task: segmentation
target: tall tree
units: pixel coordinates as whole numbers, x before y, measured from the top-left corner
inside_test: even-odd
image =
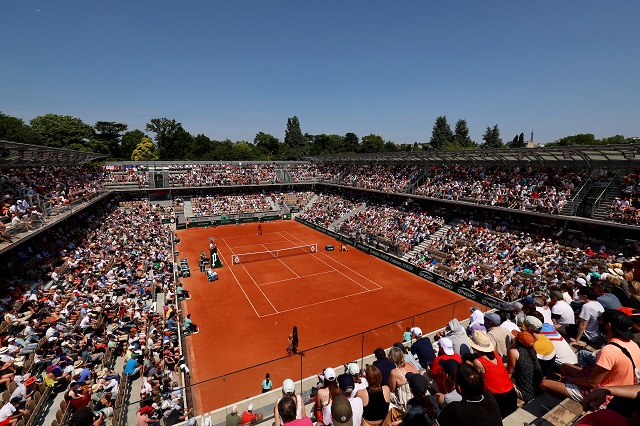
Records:
[[[144,137],[132,153],[131,160],[136,161],[151,161],[157,159],[155,152],[155,146],[150,138]]]
[[[577,134],[579,135],[568,136],[560,139],[548,145],[549,146],[560,146],[583,145],[592,145],[596,144],[596,140],[594,134]]]
[[[446,115],[437,117],[433,128],[430,142],[431,148],[438,150],[443,148],[442,147],[446,144],[450,143],[453,139],[453,133],[447,121]]]
[[[260,132],[254,137],[254,142],[255,146],[261,150],[270,158],[277,157],[280,147],[280,143],[279,139],[270,134]]]
[[[174,160],[182,158],[186,151],[187,146],[181,146],[180,143],[184,142],[185,136],[183,132],[185,132],[181,124],[174,119],[162,118],[153,118],[146,126],[146,131],[156,133],[156,142],[158,150],[157,155],[159,160]]]
[[[45,146],[61,148],[65,148],[71,145],[78,146],[87,146],[90,142],[90,140],[93,135],[93,128],[78,118],[64,115],[46,114],[46,115],[35,117],[30,122],[32,129],[39,134]]]
[[[191,160],[203,160],[209,154],[213,152],[214,146],[212,142],[209,137],[203,134],[199,134],[191,139],[191,143],[189,147],[186,155],[186,159]]]
[[[95,135],[95,139],[107,145],[108,149],[108,154],[109,152],[113,158],[121,158],[120,145],[121,134],[127,130],[128,126],[127,124],[114,122],[99,121],[94,125]]]
[[[469,131],[466,120],[461,119],[456,122],[455,129],[454,137],[453,138],[462,149],[470,148],[474,148],[478,145],[469,137]]]
[[[524,148],[526,146],[524,133],[522,131],[521,133],[518,137],[518,142],[519,146]]]
[[[9,141],[28,144],[35,144],[40,145],[42,142],[39,135],[28,125],[21,119],[16,117],[10,116],[0,112],[0,140],[4,140]]]
[[[520,133],[522,134],[516,135],[514,136],[513,140],[507,143],[506,146],[509,148],[524,148],[525,146],[524,137],[524,133]]]
[[[370,135],[362,137],[361,152],[366,153],[378,153],[384,151],[385,142],[382,137],[378,135],[370,134]]]
[[[121,138],[120,149],[120,159],[127,160],[131,160],[132,154],[138,145],[143,139],[148,137],[145,133],[138,129],[134,129],[136,130],[126,132]]]
[[[286,131],[285,131],[283,159],[286,160],[302,160],[305,156],[309,155],[309,146],[301,130],[299,121],[296,115],[292,118],[288,118]]]
[[[482,139],[486,142],[482,146],[483,149],[491,149],[504,148],[504,145],[500,136],[498,125],[496,124],[493,128],[487,127]]]
[[[344,139],[344,152],[347,153],[356,153],[358,152],[360,147],[359,144],[359,140],[358,136],[354,133],[348,132],[350,133],[345,134]]]
[[[245,141],[240,141],[235,144],[233,148],[234,158],[239,161],[250,161],[254,160],[254,146]]]

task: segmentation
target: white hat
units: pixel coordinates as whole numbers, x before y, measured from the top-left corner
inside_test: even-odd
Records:
[[[247,409],[248,411],[252,411],[253,409],[253,403],[250,403]]]
[[[438,340],[438,345],[442,348],[446,355],[453,355],[454,351],[452,342],[449,338],[443,337]]]
[[[238,409],[237,405],[234,405],[232,408],[232,413],[237,413]]]
[[[576,280],[576,282],[577,282],[583,286],[586,286],[586,280],[584,278],[580,277],[579,276]]]
[[[354,362],[348,364],[347,369],[348,373],[352,375],[357,375],[360,373],[360,369],[358,364]]]
[[[326,380],[331,381],[337,380],[336,379],[336,374],[334,369],[332,368],[326,368],[323,373],[324,376]]]
[[[296,392],[295,391],[295,385],[292,379],[285,379],[283,383],[283,392],[288,394]]]
[[[413,335],[418,338],[422,337],[422,332],[421,328],[417,327],[414,327],[410,330]]]

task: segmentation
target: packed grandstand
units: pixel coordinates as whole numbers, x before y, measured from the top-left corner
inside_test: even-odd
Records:
[[[320,158],[310,162],[133,164],[128,162],[100,164],[6,166],[0,170],[2,285],[0,304],[4,319],[0,327],[0,390],[13,419],[24,424],[66,424],[74,414],[88,407],[97,423],[127,424],[127,417],[176,424],[194,417],[188,396],[188,360],[183,357],[185,320],[179,307],[184,295],[174,258],[175,230],[186,223],[270,214],[296,218],[390,255],[465,287],[504,301],[492,315],[472,311],[468,330],[460,325],[467,317],[452,321],[429,353],[412,350],[428,339],[421,329],[410,330],[403,345],[375,355],[378,360],[390,358],[399,369],[424,373],[432,396],[423,408],[433,421],[442,413],[442,424],[452,424],[446,406],[458,398],[455,384],[466,370],[434,365],[435,357],[473,364],[482,374],[486,389],[497,402],[498,421],[508,419],[521,403],[535,400],[541,388],[550,395],[581,401],[595,399],[592,389],[635,385],[632,364],[624,357],[610,358],[580,351],[576,357],[568,343],[582,340],[590,349],[609,354],[607,341],[621,342],[640,367],[636,308],[640,308],[640,249],[637,226],[640,215],[640,171],[620,153],[620,162],[575,161],[575,156],[554,162],[488,161],[428,161],[423,158]],[[379,381],[380,370],[348,368],[338,381],[334,370],[325,373],[309,414],[329,426],[331,400],[341,392],[351,400],[357,398],[355,383]],[[408,411],[421,390],[403,375],[384,375],[383,363],[378,363],[391,400],[400,411]],[[598,332],[598,315],[607,321],[604,336]],[[605,375],[596,377],[578,373],[588,367]],[[363,416],[368,422],[379,422],[368,409]],[[574,390],[568,377],[583,386]],[[492,370],[495,353],[501,362]],[[380,342],[380,347],[391,347],[394,342]]]

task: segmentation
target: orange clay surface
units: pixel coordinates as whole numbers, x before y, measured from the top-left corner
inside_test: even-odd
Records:
[[[180,259],[188,258],[192,276],[182,280],[185,289],[191,293],[184,310],[200,328],[200,332],[186,337],[196,413],[201,414],[258,394],[266,373],[270,373],[275,388],[280,387],[284,379],[291,378],[296,381],[316,374],[326,367],[335,366],[370,355],[376,347],[388,347],[401,340],[406,327],[419,326],[425,332],[443,327],[454,316],[463,319],[469,317],[469,309],[475,303],[390,264],[350,247],[347,252],[340,252],[341,242],[294,221],[263,223],[263,235],[257,236],[257,224],[229,225],[216,228],[195,228],[177,231],[181,243],[176,246]],[[232,254],[275,250],[307,244],[317,244],[318,252],[247,263],[232,264]],[[197,264],[200,252],[209,253],[209,237],[214,237],[224,267],[217,269],[219,280],[209,283]],[[287,338],[295,324],[299,329],[299,348],[305,355],[286,356]],[[324,248],[328,244],[334,245],[335,251],[327,252]],[[379,330],[364,332],[382,326]]]

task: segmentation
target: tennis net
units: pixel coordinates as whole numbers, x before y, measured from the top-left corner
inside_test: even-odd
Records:
[[[317,244],[309,244],[311,245],[298,246],[276,250],[268,250],[260,252],[242,253],[234,254],[232,258],[234,264],[248,263],[273,259],[299,255],[306,254],[311,254],[317,252]]]

